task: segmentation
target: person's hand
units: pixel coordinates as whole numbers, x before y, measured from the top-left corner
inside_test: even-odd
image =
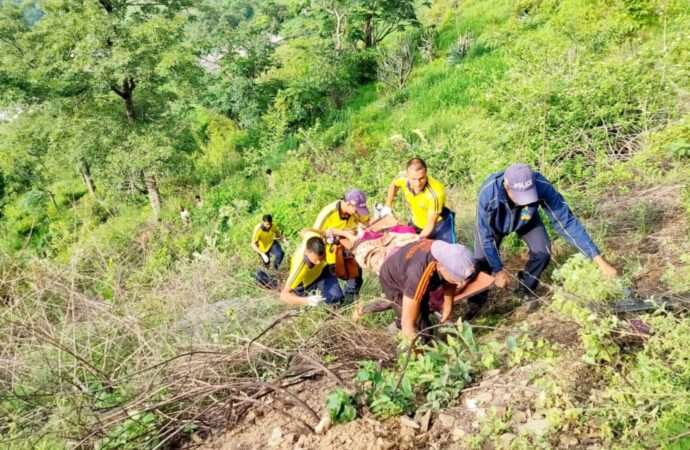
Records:
[[[593,259],[597,264],[599,268],[605,276],[613,278],[617,277],[618,275],[617,269],[612,266],[599,255],[598,255]]]
[[[325,301],[324,297],[320,295],[312,295],[306,298],[309,306],[314,307],[318,306],[319,305]]]
[[[260,255],[262,259],[265,264],[269,264],[269,258],[266,254],[262,253],[260,253]]]
[[[393,214],[392,209],[391,207],[387,206],[383,206],[379,211],[379,217],[382,218]]]
[[[494,283],[496,287],[502,290],[506,289],[510,282],[510,277],[506,271],[502,270],[493,274],[495,279]]]
[[[356,308],[353,312],[351,318],[352,321],[355,322],[359,321],[364,315],[362,308]]]

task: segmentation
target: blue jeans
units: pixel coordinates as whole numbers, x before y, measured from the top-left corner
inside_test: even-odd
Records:
[[[267,268],[270,263],[270,257],[273,256],[274,258],[274,263],[273,265],[275,269],[278,269],[284,257],[284,252],[282,248],[278,242],[274,241],[268,252],[264,253],[269,257],[269,263],[265,264]]]
[[[325,304],[332,304],[341,303],[344,299],[344,295],[336,277],[329,266],[325,266],[319,278],[306,288],[301,286],[294,290],[294,293],[299,296],[307,296],[317,290],[319,290],[325,299]]]

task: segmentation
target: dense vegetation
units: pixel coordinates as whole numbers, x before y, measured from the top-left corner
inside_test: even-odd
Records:
[[[557,184],[624,277],[610,286],[562,244],[555,247],[560,268],[553,276],[553,310],[579,324],[586,358],[606,381],[603,395],[585,409],[559,390],[558,378],[547,380],[549,396],[541,400],[557,430],[593,422],[607,442],[626,447],[688,446],[690,373],[685,342],[690,326],[686,317],[660,314],[649,319],[656,334],[631,352],[615,342],[616,317],[589,309],[590,302],[607,302],[654,271],[655,291],[675,295],[690,291],[690,235],[686,225],[690,210],[690,99],[690,6],[683,0],[479,0],[422,2],[377,0],[166,0],[0,1],[0,104],[11,119],[0,125],[0,341],[0,445],[12,448],[66,448],[80,445],[107,448],[175,445],[210,427],[205,415],[220,397],[236,395],[229,380],[276,377],[284,354],[258,355],[259,369],[246,362],[242,347],[283,309],[272,296],[251,283],[257,259],[247,244],[252,228],[269,211],[288,237],[288,253],[295,248],[299,230],[311,223],[321,207],[356,186],[380,202],[391,178],[413,154],[426,158],[434,177],[446,182],[462,240],[470,243],[477,187],[487,175],[517,161],[530,163]],[[481,365],[516,364],[522,359],[498,349],[494,359],[477,362],[459,341],[437,351],[445,358],[417,362],[406,382],[418,383],[423,370],[443,371],[449,354],[462,347],[447,385],[434,384],[427,376],[429,406],[448,404]],[[322,312],[312,311],[292,320],[298,325],[282,331],[271,344],[287,353],[325,330],[353,334],[352,328]],[[192,333],[179,330],[191,310],[226,299],[243,299],[223,306],[220,316]],[[190,398],[184,374],[195,372],[196,380],[219,387]],[[385,416],[415,409],[411,393],[399,404],[385,404]],[[177,212],[181,204],[191,211],[191,226],[184,227]],[[378,294],[378,282],[365,279],[366,296]],[[382,377],[382,373],[366,364],[361,377]],[[334,353],[327,344],[312,351],[321,358]],[[381,325],[375,317],[366,324],[372,334]],[[505,251],[520,252],[521,244],[515,239]]]

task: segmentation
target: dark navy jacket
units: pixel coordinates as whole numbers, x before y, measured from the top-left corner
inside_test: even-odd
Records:
[[[543,175],[534,171],[534,179],[539,199],[538,203],[526,206],[517,206],[510,202],[503,184],[504,180],[504,171],[491,174],[480,187],[477,211],[476,227],[479,240],[474,245],[481,245],[493,271],[497,272],[503,269],[503,265],[501,261],[496,239],[527,226],[538,213],[537,208],[541,205],[557,232],[569,243],[577,248],[581,252],[591,259],[601,253],[581,224],[573,214],[562,196]]]

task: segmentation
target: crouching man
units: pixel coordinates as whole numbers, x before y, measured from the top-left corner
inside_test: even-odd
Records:
[[[401,322],[402,334],[409,343],[413,340],[418,330],[423,330],[429,326],[429,293],[443,285],[444,298],[441,322],[448,320],[452,312],[453,302],[456,292],[464,288],[474,275],[474,266],[472,254],[466,247],[460,244],[451,244],[443,241],[422,239],[404,246],[388,257],[381,267],[380,276],[380,283],[387,299],[396,304],[401,304]]]
[[[524,164],[513,164],[503,171],[492,174],[482,185],[480,190],[477,211],[475,239],[475,262],[479,271],[493,273],[496,287],[503,289],[510,283],[510,277],[503,266],[499,250],[504,237],[514,232],[526,243],[529,249],[529,258],[524,269],[517,274],[521,294],[533,295],[541,275],[548,265],[551,258],[551,244],[544,225],[538,213],[539,207],[543,209],[555,229],[566,241],[595,262],[606,276],[617,277],[617,270],[603,259],[598,248],[580,222],[572,212],[563,197],[545,177]],[[472,300],[480,305],[486,300],[486,293]]]
[[[325,260],[326,256],[326,248],[323,239],[315,233],[308,233],[305,240],[295,252],[292,257],[290,273],[280,295],[280,300],[289,305],[302,306],[317,306],[321,303],[333,304],[342,303],[344,296],[337,279],[329,269]]]

